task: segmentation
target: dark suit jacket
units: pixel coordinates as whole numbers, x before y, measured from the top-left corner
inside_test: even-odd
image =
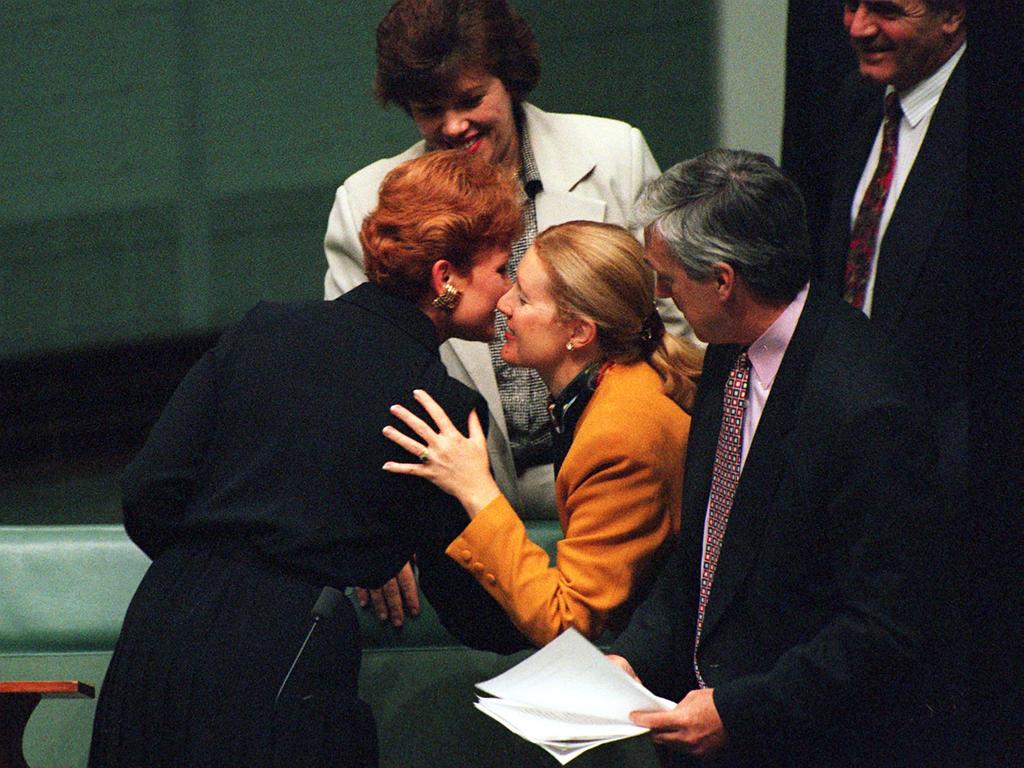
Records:
[[[975,524],[968,516],[968,400],[980,370],[973,360],[982,281],[1003,279],[999,274],[980,270],[972,256],[965,188],[968,181],[968,109],[967,82],[972,53],[968,49],[954,69],[936,107],[927,132],[880,244],[871,320],[894,355],[906,361],[920,381],[931,412],[929,421],[939,449],[937,475],[941,484],[941,500],[955,517],[949,535],[950,556],[942,587],[947,596],[940,600],[929,635],[932,655],[953,653],[951,663],[941,665],[947,674],[944,679],[936,679],[935,706],[940,709],[962,709],[965,705],[957,701],[972,676],[968,665],[961,666],[962,653],[955,648],[963,631],[962,602],[970,587],[958,581],[972,566],[968,533]],[[855,71],[845,86],[837,129],[838,143],[828,228],[823,239],[818,280],[836,295],[841,295],[849,238],[852,200],[882,118],[885,89],[866,82]]]
[[[966,215],[963,190],[966,179],[967,129],[967,56],[966,52],[948,81],[880,245],[871,320],[898,355],[908,360],[925,386],[928,399],[943,410],[967,397],[964,376],[968,360],[972,311],[976,310],[978,276],[965,258]],[[883,116],[883,88],[865,83],[855,72],[846,84],[837,134],[841,139],[837,149],[831,209],[818,268],[818,281],[835,295],[842,296],[853,198]]]
[[[812,291],[773,385],[737,489],[706,614],[698,658],[733,747],[725,765],[848,765],[870,756],[881,743],[886,766],[893,764],[893,718],[917,695],[907,680],[918,650],[917,629],[928,590],[928,564],[941,523],[930,503],[930,453],[914,406],[914,393],[899,383],[864,317],[833,297],[821,298]],[[709,346],[696,401],[686,465],[681,541],[655,586],[612,649],[629,660],[645,685],[676,701],[695,686],[692,663],[701,542],[726,377],[740,348]]]
[[[439,356],[436,328],[414,305],[367,283],[332,302],[257,305],[188,373],[123,479],[125,527],[133,540],[154,559],[170,547],[205,545],[234,549],[304,580],[312,586],[376,586],[391,577],[416,552],[420,557],[422,585],[447,625],[468,643],[508,651],[525,643],[472,578],[443,554],[444,547],[465,527],[468,518],[457,501],[425,481],[382,471],[386,460],[409,461],[411,457],[380,434],[390,419],[389,406],[400,402],[428,419],[411,397],[414,387],[429,391],[457,424],[464,424],[472,407],[487,418],[481,397],[448,375]]]

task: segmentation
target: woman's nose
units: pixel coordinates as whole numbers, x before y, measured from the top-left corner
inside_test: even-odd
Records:
[[[512,302],[511,298],[514,288],[511,288],[500,297],[497,304],[497,310],[507,317],[510,317],[512,313]]]
[[[456,110],[447,110],[444,115],[442,130],[446,138],[456,138],[465,132],[468,126],[468,121],[462,111]]]

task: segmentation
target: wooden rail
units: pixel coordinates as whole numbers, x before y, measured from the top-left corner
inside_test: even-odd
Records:
[[[24,730],[33,711],[42,698],[94,698],[95,690],[93,686],[76,680],[62,681],[0,681],[0,768],[28,768],[22,749]]]

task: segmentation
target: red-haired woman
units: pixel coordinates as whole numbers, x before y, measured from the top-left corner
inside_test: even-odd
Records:
[[[189,372],[124,477],[124,524],[132,539],[154,560],[128,610],[97,706],[90,766],[250,766],[306,764],[340,766],[376,765],[376,736],[372,715],[357,694],[360,645],[355,609],[343,596],[309,637],[310,610],[323,588],[384,583],[417,551],[423,565],[423,586],[442,612],[464,610],[469,594],[439,550],[461,524],[459,506],[444,494],[379,470],[400,452],[380,434],[380,421],[393,401],[410,402],[415,387],[432,391],[462,425],[479,397],[446,374],[437,346],[448,338],[488,339],[493,332],[494,304],[507,289],[506,264],[509,245],[522,228],[518,191],[508,174],[467,153],[441,152],[400,165],[383,180],[378,208],[361,226],[370,282],[333,302],[258,305]],[[306,636],[301,661],[289,670]],[[472,620],[487,612],[477,605]]]

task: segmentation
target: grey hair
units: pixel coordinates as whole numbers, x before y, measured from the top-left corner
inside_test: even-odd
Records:
[[[785,177],[769,156],[742,150],[714,149],[673,166],[646,187],[633,210],[634,225],[654,228],[664,239],[674,257],[692,280],[709,279],[717,262],[729,263],[756,295],[768,301],[791,301],[811,276],[811,256],[804,201],[796,185]]]

